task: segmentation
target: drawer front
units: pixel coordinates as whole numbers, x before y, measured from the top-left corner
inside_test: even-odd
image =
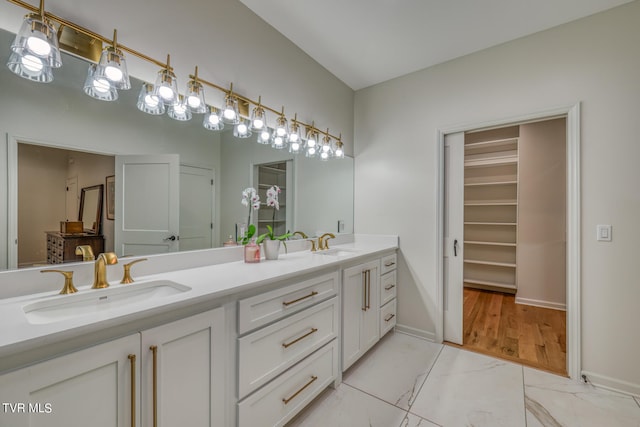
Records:
[[[382,306],[396,297],[397,293],[397,275],[396,271],[392,271],[388,273],[381,276],[380,297],[380,305]]]
[[[389,302],[380,309],[380,338],[396,325],[397,316],[396,318],[396,299]]]
[[[339,282],[338,271],[310,279],[305,281],[267,292],[239,301],[239,331],[240,335],[271,322],[279,319],[308,307],[337,294]]]
[[[238,367],[239,373],[239,398],[242,398],[266,383],[305,357],[335,338],[337,334],[339,319],[339,314],[337,298],[333,298],[239,339],[238,353],[239,357]]]
[[[238,404],[238,426],[243,427],[270,426],[282,426],[302,409],[336,379],[338,368],[338,355],[336,339],[328,344],[279,377],[257,392],[246,398]]]
[[[396,253],[382,257],[381,266],[381,274],[384,274],[388,272],[392,271],[396,269],[397,261],[397,254]]]

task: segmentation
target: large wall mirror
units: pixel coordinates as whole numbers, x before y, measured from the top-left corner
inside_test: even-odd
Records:
[[[88,67],[84,60],[63,54],[63,68],[54,71],[54,81],[48,84],[31,82],[14,75],[4,65],[7,61],[13,34],[0,29],[0,89],[3,95],[0,104],[0,131],[7,149],[0,153],[0,160],[9,172],[9,181],[0,180],[0,240],[0,268],[14,268],[18,265],[15,245],[21,244],[17,225],[23,217],[12,197],[20,186],[17,169],[18,146],[22,144],[63,151],[60,170],[53,174],[39,166],[40,173],[48,177],[59,176],[60,182],[51,184],[60,190],[59,198],[64,199],[65,180],[74,174],[78,177],[78,189],[104,184],[107,176],[113,175],[117,156],[138,155],[178,155],[180,167],[179,201],[180,207],[179,230],[171,231],[180,234],[179,250],[191,250],[221,246],[235,233],[236,224],[246,221],[246,211],[240,202],[242,189],[255,184],[254,171],[257,165],[283,161],[290,162],[291,185],[287,190],[287,229],[302,231],[311,236],[324,231],[338,232],[338,224],[343,224],[342,232],[353,233],[353,158],[337,159],[324,162],[257,144],[254,137],[241,140],[234,138],[230,128],[216,133],[201,127],[202,115],[197,115],[189,122],[179,122],[164,116],[150,116],[137,110],[136,101],[142,82],[132,79],[132,90],[121,91],[118,101],[108,102],[95,100],[85,95],[82,90]],[[103,204],[101,233],[105,238],[105,250],[119,250],[114,245],[115,221],[107,217],[108,204]],[[53,226],[69,217],[62,202],[60,210],[47,219]],[[207,102],[219,106],[222,94],[207,91]],[[44,229],[34,232],[33,245],[44,245]],[[127,205],[134,210],[139,201],[133,200]],[[42,211],[47,211],[47,202],[43,197]],[[40,161],[55,157],[45,154]],[[101,160],[100,166],[96,166],[98,156]],[[155,181],[144,185],[155,186]],[[267,117],[272,123],[276,117]]]

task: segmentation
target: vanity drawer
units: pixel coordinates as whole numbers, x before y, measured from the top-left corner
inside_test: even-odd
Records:
[[[238,426],[243,427],[268,426],[282,426],[302,409],[335,380],[338,369],[338,359],[337,342],[334,340],[314,353],[260,390],[238,403]]]
[[[238,340],[239,397],[242,398],[278,375],[337,336],[339,319],[338,300],[333,298],[243,337]]]
[[[381,274],[384,274],[391,271],[396,269],[397,261],[397,255],[398,254],[394,253],[393,254],[382,257],[381,262]]]
[[[298,283],[254,296],[239,301],[239,320],[238,333],[241,335],[247,332],[315,304],[318,302],[337,294],[339,283],[339,272],[333,272]]]
[[[381,276],[380,297],[380,304],[381,306],[385,304],[395,298],[397,293],[397,274],[395,270]]]
[[[396,299],[389,302],[380,309],[380,338],[396,325],[397,316],[396,318]]]

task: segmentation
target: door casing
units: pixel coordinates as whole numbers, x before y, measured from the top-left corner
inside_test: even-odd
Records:
[[[444,155],[444,143],[445,135],[459,132],[500,127],[516,123],[540,121],[560,117],[567,117],[567,133],[566,137],[567,153],[566,175],[567,195],[566,203],[567,207],[566,217],[567,229],[566,263],[567,327],[567,372],[569,377],[577,381],[581,378],[581,325],[580,284],[581,258],[580,245],[581,241],[580,156],[580,102],[576,104],[509,118],[437,129],[438,145],[438,166],[436,227],[437,231],[436,248],[436,273],[437,293],[436,298],[438,311],[436,317],[436,342],[442,342],[444,335],[444,253],[443,249],[444,239],[444,198],[445,194]]]

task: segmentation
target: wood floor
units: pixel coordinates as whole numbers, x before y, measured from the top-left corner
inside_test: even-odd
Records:
[[[566,376],[566,312],[562,311],[519,304],[515,304],[515,296],[494,292],[464,288],[464,299],[463,348],[487,354],[549,371]]]

